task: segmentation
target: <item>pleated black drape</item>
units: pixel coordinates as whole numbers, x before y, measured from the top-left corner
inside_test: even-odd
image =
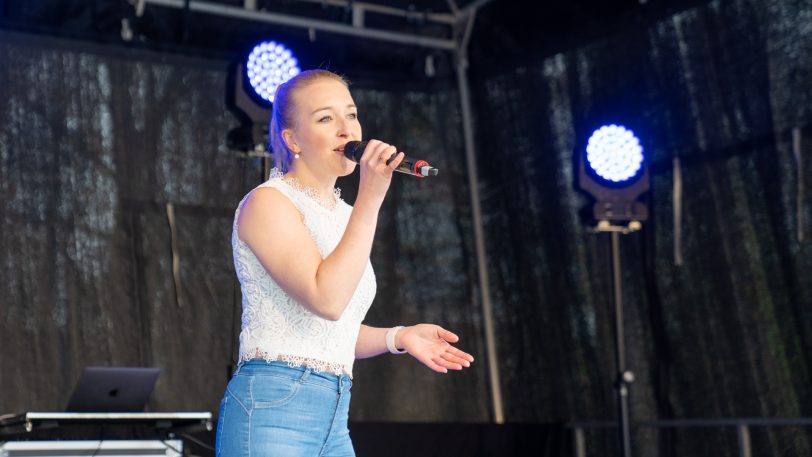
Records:
[[[3,203],[0,242],[2,249],[2,350],[0,354],[0,410],[11,412],[63,409],[82,368],[87,365],[159,366],[163,371],[149,407],[155,410],[213,409],[234,347],[231,332],[236,295],[229,247],[230,225],[234,207],[253,172],[223,149],[223,130],[234,122],[216,94],[223,93],[224,65],[106,48],[77,48],[76,44],[4,32],[1,47],[0,91],[3,102],[0,111],[0,183]],[[167,204],[173,205],[180,280],[177,292],[172,272],[172,247]]]
[[[798,165],[791,147],[792,128],[801,127],[807,157],[812,143],[812,84],[812,30],[808,22],[812,9],[808,1],[739,1],[710,2],[664,19],[639,19],[599,40],[556,55],[532,59],[507,70],[480,70],[475,79],[479,152],[483,199],[507,416],[510,421],[570,421],[615,420],[613,333],[608,235],[590,234],[578,213],[589,200],[574,188],[574,155],[599,121],[626,123],[643,139],[652,172],[652,189],[646,199],[652,213],[642,232],[622,237],[622,253],[628,364],[638,377],[632,388],[633,419],[809,416],[812,412],[809,383],[812,312],[812,236],[808,185],[799,215],[806,220],[804,241],[798,240]],[[674,434],[640,428],[635,433],[636,455],[701,455],[737,455],[736,429],[683,429]],[[756,455],[809,455],[809,429],[755,428],[752,432]],[[684,265],[675,266],[672,160],[680,158],[684,190],[682,220]],[[615,436],[613,431],[588,433],[588,447],[598,455],[612,455]],[[812,172],[808,157],[800,173],[808,183]]]
[[[574,188],[573,156],[597,120],[629,121],[643,139],[652,172],[652,191],[645,197],[652,213],[642,232],[622,238],[628,362],[638,377],[631,391],[634,420],[750,416],[791,417],[812,415],[810,336],[812,300],[811,159],[812,129],[812,5],[794,0],[732,0],[712,2],[662,19],[641,18],[599,40],[550,56],[535,56],[510,68],[472,70],[481,191],[506,419],[514,423],[608,420],[614,419],[614,368],[607,236],[590,233],[578,215],[588,199]],[[67,43],[4,32],[0,47],[0,172],[1,218],[0,412],[62,408],[83,365],[155,365],[164,370],[149,407],[153,410],[216,409],[235,351],[240,304],[229,251],[233,206],[260,180],[256,163],[236,158],[224,146],[225,133],[237,123],[222,103],[227,63]],[[451,83],[417,89],[358,85],[353,89],[367,138],[383,138],[430,159],[442,172],[436,180],[397,177],[381,215],[373,257],[380,292],[366,322],[382,326],[423,321],[440,323],[458,332],[480,363],[464,374],[435,375],[407,357],[384,356],[356,363],[353,421],[488,421],[490,403],[457,93]],[[671,434],[640,427],[635,433],[636,455],[736,455],[735,429],[685,429]],[[753,428],[755,455],[809,455],[809,428]],[[684,190],[682,220],[683,265],[675,266],[672,159],[681,161]],[[590,455],[613,455],[614,433],[599,430],[586,435]],[[791,129],[800,127],[805,151],[800,173],[791,145]],[[353,202],[355,177],[339,181],[346,201]],[[172,251],[179,261],[178,282],[173,274]],[[807,184],[799,206],[799,175]]]
[[[232,264],[230,240],[234,208],[245,193],[260,182],[259,164],[239,158],[225,147],[226,133],[239,122],[225,108],[226,63],[60,41],[4,32],[0,53],[0,86],[4,103],[0,109],[0,176],[3,205],[0,233],[3,261],[0,278],[3,284],[0,365],[0,412],[62,409],[84,365],[158,366],[163,370],[149,406],[153,410],[216,410],[236,354],[240,299]],[[471,233],[456,92],[443,83],[433,88],[384,90],[370,86],[353,88],[367,138],[384,138],[408,150],[433,151],[443,175],[430,181],[398,176],[383,210],[372,260],[378,280],[378,298],[366,322],[380,326],[433,321],[459,333],[467,350],[481,354],[479,310],[472,297]],[[488,411],[483,363],[463,375],[439,376],[409,358],[389,356],[357,363],[353,420],[487,421]],[[354,202],[357,175],[339,181],[346,201]],[[173,252],[179,269],[173,272]]]

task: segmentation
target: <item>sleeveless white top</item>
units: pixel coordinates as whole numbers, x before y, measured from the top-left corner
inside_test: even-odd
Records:
[[[284,360],[291,366],[307,366],[317,371],[352,374],[356,343],[360,326],[376,294],[376,282],[373,270],[369,260],[361,279],[345,311],[337,321],[327,320],[314,314],[292,298],[274,281],[248,246],[239,238],[237,223],[241,209],[250,193],[240,203],[235,214],[232,237],[232,246],[236,272],[241,285],[243,310],[240,338],[239,363],[259,356],[267,361]],[[301,214],[322,258],[333,251],[342,237],[353,208],[340,198],[340,190],[335,190],[335,202],[320,202],[314,190],[301,187],[296,181],[282,178],[282,173],[274,169],[269,180],[256,188],[271,187],[278,190],[291,201]],[[268,227],[268,236],[274,236],[274,227]]]

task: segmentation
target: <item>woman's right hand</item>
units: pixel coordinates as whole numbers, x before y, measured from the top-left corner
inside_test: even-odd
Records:
[[[367,145],[359,161],[360,171],[360,177],[358,199],[369,199],[379,206],[383,200],[391,182],[392,173],[403,160],[406,155],[402,152],[398,153],[395,146],[376,140],[370,140]],[[393,161],[388,160],[394,155]]]

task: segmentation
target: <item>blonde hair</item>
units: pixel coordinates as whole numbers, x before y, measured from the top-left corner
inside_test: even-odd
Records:
[[[268,142],[274,156],[275,167],[284,173],[290,170],[294,154],[287,145],[282,137],[282,131],[295,126],[294,114],[295,108],[293,97],[296,91],[322,79],[333,79],[349,87],[349,83],[344,77],[327,70],[317,69],[304,71],[293,77],[278,87],[275,93],[269,129]]]

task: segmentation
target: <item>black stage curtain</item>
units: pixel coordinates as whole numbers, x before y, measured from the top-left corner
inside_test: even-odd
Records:
[[[807,146],[812,140],[812,34],[809,2],[785,0],[716,1],[664,18],[637,18],[601,39],[549,57],[532,57],[505,68],[473,71],[480,181],[506,418],[509,422],[550,423],[614,419],[612,330],[607,236],[589,233],[578,216],[587,199],[573,188],[573,155],[596,121],[617,116],[634,124],[651,161],[652,190],[647,198],[653,216],[641,232],[622,239],[629,367],[638,375],[631,394],[634,419],[811,415],[810,311],[812,307],[810,161],[807,157],[799,174],[807,181],[804,204],[797,208],[799,180],[789,130],[800,125]],[[0,47],[0,192],[3,203],[0,224],[2,307],[0,365],[0,412],[62,408],[83,365],[155,365],[164,370],[150,405],[151,410],[215,410],[235,353],[239,308],[229,245],[233,208],[244,193],[260,181],[256,164],[235,158],[223,145],[226,131],[237,124],[222,103],[227,64],[114,48],[86,47],[4,32]],[[440,323],[458,332],[479,362],[464,374],[435,375],[406,357],[385,356],[356,363],[352,421],[486,422],[489,418],[489,396],[457,96],[453,86],[391,89],[359,84],[354,88],[367,138],[383,138],[425,155],[442,170],[437,180],[398,179],[384,208],[373,256],[380,291],[367,323],[382,326],[423,321]],[[636,455],[736,455],[734,429],[690,430],[662,434],[642,427],[635,432]],[[809,429],[760,428],[752,430],[756,455],[809,455]],[[681,158],[684,187],[682,236],[684,265],[674,265],[673,157]],[[612,455],[613,433],[590,431],[586,440],[591,455]],[[172,247],[179,257],[179,291],[172,273]],[[353,177],[341,182],[347,202],[353,200]],[[171,236],[166,203],[173,203],[175,240]]]
[[[239,158],[225,147],[226,133],[239,122],[224,106],[228,63],[47,39],[6,32],[0,41],[0,95],[0,190],[3,202],[0,224],[2,307],[0,365],[0,412],[63,409],[82,368],[89,365],[157,366],[163,370],[149,405],[150,410],[216,410],[230,371],[234,366],[240,315],[239,289],[234,275],[230,241],[234,209],[244,194],[262,181],[259,163]],[[398,174],[382,213],[372,260],[378,281],[378,296],[366,322],[377,327],[431,321],[458,332],[465,348],[481,357],[481,315],[471,295],[475,274],[470,239],[471,229],[456,90],[442,81],[437,87],[381,89],[381,82],[352,87],[367,138],[387,139],[407,151],[433,151],[441,176],[425,181]],[[408,357],[386,356],[356,363],[352,420],[486,422],[489,414],[484,362],[462,374],[439,376]],[[358,173],[338,182],[348,203],[354,202]],[[178,281],[173,273],[173,251],[178,254]]]
[[[613,331],[608,236],[589,233],[578,214],[589,200],[574,188],[573,152],[583,147],[593,127],[608,120],[630,125],[642,139],[651,165],[652,190],[646,199],[653,215],[642,231],[621,239],[628,366],[638,375],[631,392],[633,418],[641,421],[670,418],[793,417],[812,415],[810,380],[812,332],[812,241],[810,193],[812,136],[812,52],[811,3],[802,1],[728,0],[708,3],[665,18],[635,17],[600,39],[551,56],[528,59],[506,69],[479,69],[474,82],[483,205],[507,420],[516,422],[615,420]],[[683,429],[674,434],[640,428],[634,435],[636,455],[737,455],[736,429]],[[810,455],[810,429],[753,428],[754,455]],[[682,219],[683,265],[675,266],[672,159],[680,158],[684,192]],[[793,155],[791,129],[801,127],[805,158],[800,171],[807,184],[798,208],[798,163]],[[587,432],[587,447],[598,455],[611,455],[615,432]]]

